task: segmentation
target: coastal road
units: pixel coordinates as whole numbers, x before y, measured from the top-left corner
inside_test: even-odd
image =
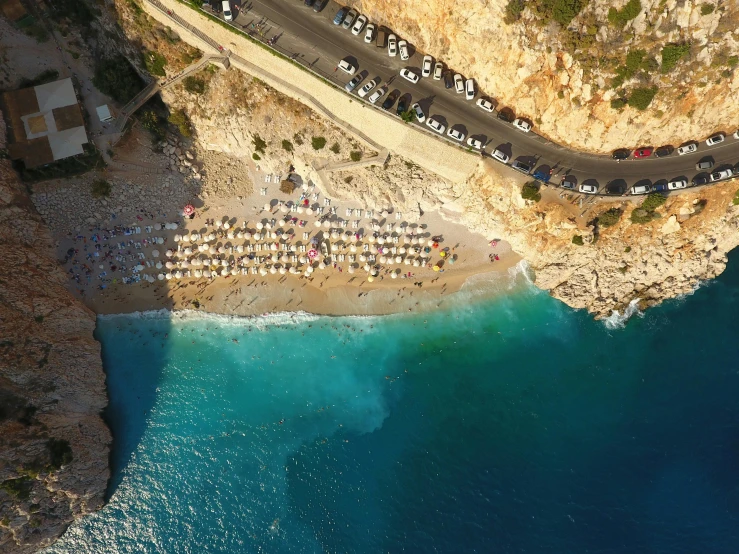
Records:
[[[621,187],[624,191],[636,183],[652,183],[679,178],[691,179],[700,173],[695,166],[698,161],[710,157],[714,162],[714,169],[739,166],[739,140],[732,138],[733,129],[727,129],[726,141],[711,147],[700,141],[697,153],[680,156],[676,153],[664,158],[630,159],[618,162],[607,156],[588,154],[560,146],[532,132],[524,133],[492,114],[485,112],[474,104],[481,95],[494,100],[496,91],[478,91],[474,100],[465,100],[464,95],[445,88],[443,79],[422,78],[414,85],[398,75],[402,67],[412,68],[420,77],[423,54],[409,44],[411,56],[405,63],[399,56],[389,57],[387,49],[363,42],[364,30],[357,36],[331,22],[341,5],[331,0],[320,13],[316,13],[301,0],[257,0],[240,4],[235,0],[232,5],[237,15],[233,23],[235,27],[267,39],[274,38],[276,46],[342,86],[352,78],[336,68],[340,59],[348,59],[367,75],[364,80],[355,90],[353,96],[364,83],[378,76],[389,91],[397,90],[409,97],[409,103],[418,102],[425,114],[482,141],[488,154],[497,148],[511,156],[511,160],[520,160],[548,172],[552,167],[559,176],[551,181],[556,184],[564,174],[573,175],[579,183],[587,182],[598,185],[600,193]]]

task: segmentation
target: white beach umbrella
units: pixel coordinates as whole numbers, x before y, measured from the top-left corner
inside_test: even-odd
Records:
[[[244,233],[244,237],[247,241],[248,240],[252,239],[252,234],[250,232],[246,232]]]
[[[277,239],[278,236],[276,232],[275,233],[274,231],[270,233],[270,238],[275,239]]]
[[[152,257],[156,257],[155,258],[160,256],[160,254],[159,250],[156,250],[156,249],[152,251]]]
[[[236,268],[232,268],[230,272],[231,275],[234,276],[239,275],[240,271]]]
[[[402,254],[406,254],[407,251],[406,248],[402,247],[401,246],[398,250],[399,253]]]
[[[306,215],[313,215],[313,210],[310,208],[306,208],[305,211]]]
[[[306,273],[311,274],[312,274],[314,270],[313,267],[309,266],[306,269]]]
[[[224,246],[220,246],[219,248],[218,246],[217,252],[220,254],[225,254],[226,252],[226,248]]]
[[[271,275],[272,273],[273,275],[277,273],[277,269],[273,266],[272,266],[269,271]]]
[[[261,267],[260,266],[259,271],[260,275],[264,276],[268,274],[268,272],[265,268]]]
[[[329,229],[331,226],[331,222],[328,220],[324,220],[322,225],[323,225],[324,228]]]
[[[270,203],[266,203],[263,208],[266,211],[271,211],[271,205]]]
[[[175,267],[175,265],[173,262],[169,261],[167,261],[165,265],[165,266],[167,269],[171,269]]]
[[[270,250],[275,251],[279,250],[277,244],[272,243],[270,247]]]
[[[318,265],[318,268],[322,270],[326,269],[326,264],[324,262],[320,262]]]
[[[209,278],[213,275],[212,274],[211,270],[206,268],[206,269],[203,270],[203,276],[207,278]]]
[[[418,237],[413,236],[411,240],[411,242],[413,245],[417,245],[419,244],[419,240]]]
[[[335,231],[332,231],[330,235],[331,238],[334,239],[338,239],[339,237],[339,233]]]
[[[271,261],[276,263],[277,262],[279,261],[279,256],[275,253],[271,255]]]
[[[161,262],[159,261],[157,261],[155,266],[157,269],[161,269],[163,266]]]
[[[244,246],[242,245],[238,245],[236,248],[237,252],[239,253],[243,253],[244,251]]]
[[[190,247],[186,247],[183,252],[186,255],[191,255],[192,253],[192,249]]]
[[[380,263],[387,263],[387,257],[383,255],[379,258]]]
[[[289,260],[288,256],[285,254],[284,254],[280,257],[280,261],[283,263],[287,263]]]
[[[223,222],[221,220],[217,220],[216,219],[215,224],[217,228],[221,228],[223,226]]]
[[[196,278],[201,278],[203,274],[203,271],[199,269],[195,269],[193,273]]]
[[[415,267],[419,267],[420,265],[420,261],[417,259],[416,258],[413,262],[413,266]]]
[[[391,274],[391,278],[394,279],[395,279],[399,276],[398,275],[396,272],[392,272]]]
[[[422,237],[419,237],[418,240],[418,245],[424,245],[426,243],[426,239]]]
[[[383,210],[381,213],[381,214],[383,218],[387,218],[389,214],[389,213],[387,210]]]
[[[168,249],[165,253],[166,256],[168,257],[172,257],[174,255],[174,251],[170,249]]]
[[[370,248],[370,252],[373,254],[377,254],[379,251],[377,247],[373,245]]]
[[[162,229],[162,225],[159,223],[155,223],[154,226],[153,225],[155,231],[160,231]]]
[[[182,268],[186,268],[190,265],[188,260],[183,260],[180,265]]]
[[[239,231],[236,235],[236,238],[240,239],[244,239],[244,233],[243,231]]]
[[[182,237],[178,234],[175,234],[173,238],[174,241],[176,242],[180,242],[181,238]]]
[[[190,241],[190,237],[189,234],[185,233],[186,234],[181,235],[181,241],[184,242],[188,242]]]
[[[182,278],[182,272],[178,270],[174,272],[174,277],[178,279]]]
[[[395,262],[399,264],[402,262],[403,258],[400,256],[396,256],[395,258]]]
[[[228,239],[234,239],[235,237],[235,235],[233,231],[228,231],[227,236]]]
[[[367,261],[367,257],[363,254],[362,253],[359,257],[359,261],[361,262],[365,262]]]
[[[350,252],[355,253],[357,252],[357,247],[355,245],[351,245],[350,248]]]
[[[216,240],[216,235],[212,232],[208,234],[208,242]]]
[[[410,258],[406,257],[404,261],[404,264],[407,265],[411,265],[412,261]]]
[[[370,244],[374,244],[376,240],[377,239],[373,236],[375,235],[369,235],[367,238],[368,243]]]
[[[229,264],[228,260],[224,259],[220,261],[220,263],[222,267],[228,267]]]
[[[299,273],[299,272],[296,267],[292,266],[291,266],[289,270],[289,271],[291,274],[295,274]]]
[[[287,273],[287,269],[286,271],[285,267],[281,267],[279,270],[279,272],[281,275],[285,275]]]
[[[224,267],[220,270],[220,274],[221,276],[225,276],[230,274],[230,270],[229,269]]]
[[[307,258],[305,256],[301,256],[299,257],[299,261],[301,264],[305,264],[307,262]]]
[[[165,277],[167,280],[171,280],[173,277],[172,273],[167,272],[165,275]]]
[[[280,211],[283,213],[287,213],[289,210],[288,206],[285,204],[284,204],[280,207]]]
[[[368,264],[365,264],[363,267],[364,271],[369,272],[370,272],[371,268],[372,267]]]
[[[351,274],[355,273],[355,267],[352,265],[351,264],[348,268],[348,272]]]
[[[157,279],[161,281],[162,279],[163,281],[165,277],[164,274],[160,273],[157,275]]]
[[[223,227],[225,230],[229,230],[231,226],[230,225],[228,222],[229,221],[227,221],[223,223]]]
[[[256,227],[258,230],[262,230],[264,228],[264,224],[262,222],[258,222],[256,225]]]
[[[317,220],[314,222],[314,226],[317,227],[321,227],[321,221]]]
[[[208,253],[212,255],[216,254],[217,252],[217,248],[213,245],[212,245],[208,247]]]
[[[156,243],[161,245],[162,244],[164,243],[164,239],[161,237],[157,237],[156,239]]]

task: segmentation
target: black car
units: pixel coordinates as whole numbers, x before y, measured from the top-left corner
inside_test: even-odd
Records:
[[[210,5],[211,5],[211,9],[214,13],[219,14],[222,12],[222,1],[220,0],[211,0]]]
[[[326,5],[328,2],[328,0],[315,0],[315,2],[313,5],[313,11],[317,13],[323,10],[323,9]]]
[[[453,77],[451,71],[446,71],[443,76],[444,76],[444,81],[446,89],[451,89],[454,85]]]
[[[612,157],[615,160],[624,160],[628,159],[631,154],[630,150],[626,149],[618,149],[613,152]]]
[[[622,179],[616,179],[606,184],[605,190],[606,194],[611,195],[617,196],[624,195],[627,189],[627,183]]]
[[[505,122],[510,123],[514,121],[515,117],[514,113],[508,108],[504,108],[497,113],[497,118]]]
[[[668,145],[666,146],[662,146],[656,149],[654,153],[655,157],[660,158],[665,157],[671,155],[674,151],[674,147]]]
[[[709,181],[708,177],[705,175],[698,175],[693,178],[691,182],[692,186],[696,186],[703,185],[707,184]]]
[[[408,100],[406,96],[402,96],[398,101],[398,104],[396,110],[397,115],[400,115],[408,110]]]
[[[316,0],[304,0],[304,2],[305,6],[310,7],[314,5],[315,1]]]
[[[385,99],[382,104],[382,109],[388,110],[392,107],[399,96],[400,92],[396,89],[389,94]]]

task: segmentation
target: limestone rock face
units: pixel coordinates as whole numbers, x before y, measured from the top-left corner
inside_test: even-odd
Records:
[[[55,258],[50,235],[7,160],[0,160],[0,258],[4,261],[0,282],[0,552],[7,554],[33,552],[50,544],[63,533],[72,521],[101,507],[109,476],[108,460],[111,435],[100,414],[107,404],[99,343],[92,338],[96,317],[65,289],[66,279]],[[2,127],[0,142],[4,141],[5,131]]]

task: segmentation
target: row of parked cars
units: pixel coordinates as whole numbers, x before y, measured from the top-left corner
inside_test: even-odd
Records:
[[[635,159],[641,159],[650,157],[653,155],[658,158],[666,157],[672,154],[676,151],[678,155],[684,155],[693,153],[697,151],[699,144],[695,141],[691,141],[682,145],[676,149],[669,145],[663,146],[655,149],[651,147],[641,147],[633,151],[633,155]],[[726,138],[725,133],[716,133],[704,141],[708,147],[722,143]],[[632,156],[632,151],[628,149],[619,149],[613,152],[612,157],[617,160],[625,160]],[[739,129],[732,134],[735,139],[739,139]]]

